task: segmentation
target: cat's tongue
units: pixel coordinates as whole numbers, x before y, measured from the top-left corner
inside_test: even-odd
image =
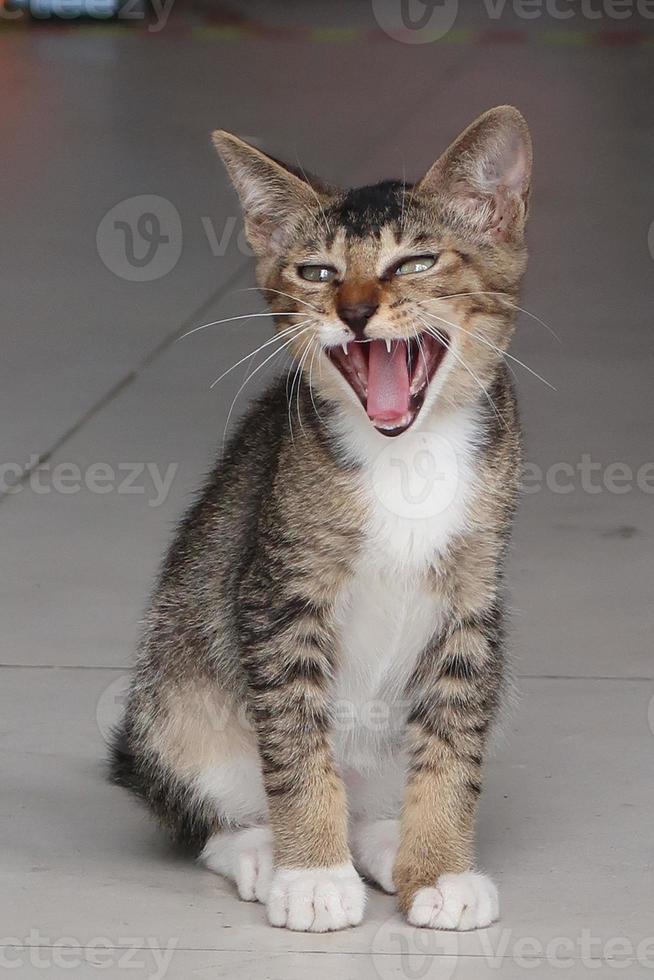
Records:
[[[369,345],[367,413],[372,422],[391,422],[401,419],[409,411],[410,383],[407,365],[406,343],[402,340],[393,342],[389,353],[385,340],[371,340]]]

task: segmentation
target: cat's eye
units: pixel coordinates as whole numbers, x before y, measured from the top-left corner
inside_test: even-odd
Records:
[[[334,267],[327,265],[311,264],[299,265],[297,270],[300,277],[310,282],[325,283],[333,282],[337,276],[337,271]]]
[[[398,276],[420,273],[424,272],[433,267],[436,262],[436,256],[432,255],[421,255],[404,260],[394,268],[394,274]]]

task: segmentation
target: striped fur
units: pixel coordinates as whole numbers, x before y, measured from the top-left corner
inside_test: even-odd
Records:
[[[441,881],[447,908],[462,905],[457,923],[480,924],[491,912],[467,919],[457,882],[491,906],[489,886],[468,874],[474,863],[474,823],[487,736],[502,696],[504,670],[503,564],[515,505],[520,452],[516,399],[501,355],[509,343],[525,256],[522,232],[526,211],[530,149],[524,120],[507,107],[480,118],[415,187],[395,181],[344,193],[298,174],[225,133],[215,138],[244,204],[247,233],[258,257],[258,274],[282,330],[291,324],[289,310],[307,317],[307,334],[290,345],[299,360],[314,343],[312,361],[305,356],[290,403],[285,379],[280,379],[251,407],[177,533],[152,596],[124,722],[112,755],[112,777],[138,795],[177,841],[214,855],[207,865],[227,869],[245,853],[238,828],[271,825],[276,874],[270,886],[269,915],[272,923],[296,928],[334,929],[359,921],[364,907],[349,853],[354,821],[399,821],[399,845],[390,855],[400,906],[417,924],[443,924],[426,903]],[[341,335],[338,288],[298,279],[297,263],[320,260],[335,266],[359,297],[373,288],[380,311],[369,324],[370,337],[407,337],[420,323],[446,324],[451,345],[410,430],[391,440],[375,428],[323,351]],[[397,466],[410,466],[414,433],[446,441],[454,449],[456,486],[452,502],[416,518],[394,510],[393,465],[379,487],[379,462],[393,443]],[[396,255],[420,249],[439,254],[435,273],[401,283],[381,274]],[[317,911],[309,920],[293,912],[292,896],[305,888]],[[317,912],[323,888],[341,896],[342,907],[331,916]],[[375,705],[384,709],[380,721],[370,721]],[[262,897],[249,876],[248,895]]]

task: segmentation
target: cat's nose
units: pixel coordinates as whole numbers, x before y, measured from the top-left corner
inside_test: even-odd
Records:
[[[357,339],[363,339],[364,330],[368,322],[377,310],[380,304],[373,302],[361,302],[349,305],[340,305],[337,310],[338,315],[343,322],[352,329]]]

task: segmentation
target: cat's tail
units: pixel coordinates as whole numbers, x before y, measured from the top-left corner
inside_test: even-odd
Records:
[[[224,825],[214,800],[202,796],[192,784],[176,775],[158,758],[133,744],[127,723],[123,723],[112,730],[109,738],[108,777],[111,782],[127,789],[143,802],[158,819],[173,841],[196,856],[201,852],[209,838]]]
[[[135,791],[135,756],[130,747],[126,727],[122,724],[114,727],[109,735],[109,749],[107,771],[108,778],[113,783]]]

